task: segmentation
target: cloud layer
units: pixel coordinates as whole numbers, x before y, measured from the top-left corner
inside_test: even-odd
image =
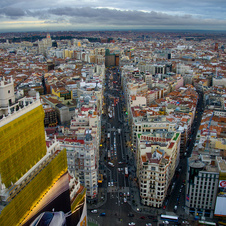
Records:
[[[117,0],[110,4],[108,2],[101,0],[94,0],[90,2],[87,0],[79,1],[68,0],[66,1],[56,0],[56,2],[39,0],[39,1],[34,0],[28,3],[26,0],[8,0],[0,2],[0,28],[8,23],[9,24],[16,24],[17,28],[19,25],[18,21],[23,21],[24,28],[27,20],[29,22],[33,21],[41,26],[51,26],[55,24],[59,26],[67,26],[75,29],[82,26],[88,28],[124,28],[152,28],[183,29],[211,29],[226,30],[226,0],[220,0],[212,1],[208,0],[200,0],[195,2],[184,0],[159,0],[158,3],[147,0],[138,1],[136,0],[126,0],[121,3]]]

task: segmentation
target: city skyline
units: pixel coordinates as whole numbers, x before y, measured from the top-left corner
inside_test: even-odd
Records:
[[[47,30],[51,31],[56,30],[96,30],[127,29],[165,29],[210,30],[226,30],[226,2],[221,0],[214,1],[210,0],[194,1],[195,0],[188,1],[170,0],[172,1],[161,0],[157,2],[152,2],[144,0],[141,1],[131,0],[121,2],[117,0],[112,3],[100,0],[94,1],[79,1],[67,0],[65,1],[57,0],[53,2],[43,0],[39,1],[35,0],[31,2],[24,0],[17,1],[12,0],[10,1],[2,1],[0,4],[0,29],[3,31],[22,31]]]

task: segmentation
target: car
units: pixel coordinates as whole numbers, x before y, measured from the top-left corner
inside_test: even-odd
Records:
[[[124,197],[124,203],[128,202],[127,201],[126,197],[125,199]]]
[[[100,216],[106,216],[106,213],[102,212],[104,213],[100,213]]]
[[[133,222],[128,223],[129,226],[132,226],[137,225]]]
[[[111,184],[112,183],[108,182],[108,186],[111,186]]]
[[[123,193],[121,192],[119,194],[121,198],[123,195]]]
[[[166,208],[165,204],[163,207],[163,210],[167,209]]]
[[[169,224],[169,221],[163,221],[164,224]]]
[[[97,213],[97,210],[95,209],[90,211],[92,212],[90,213]]]
[[[111,182],[111,186],[114,186],[114,184],[112,180]]]
[[[29,225],[31,226],[46,225],[53,226],[61,226],[66,225],[66,219],[65,215],[63,211],[58,211],[60,212],[44,212],[37,216],[34,221]]]
[[[126,197],[126,193],[124,193],[124,197]]]
[[[146,223],[146,226],[152,226],[152,224],[150,223]]]
[[[112,167],[114,167],[114,164],[112,162],[108,162],[108,165]]]
[[[128,193],[127,191],[127,197],[131,196],[130,195],[129,191]]]
[[[141,216],[140,219],[145,219],[145,217],[143,216]]]
[[[133,213],[129,213],[128,216],[129,217],[134,217],[134,214]]]

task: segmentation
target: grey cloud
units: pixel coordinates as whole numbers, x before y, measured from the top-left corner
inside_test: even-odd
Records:
[[[109,8],[107,7],[118,8],[124,10],[139,10],[154,11],[172,13],[172,14],[178,12],[182,14],[193,14],[200,15],[204,18],[210,17],[211,18],[219,18],[221,17],[226,18],[226,0],[164,0],[160,0],[156,1],[152,0],[116,0],[112,1],[100,0],[79,0],[81,1],[73,0],[57,0],[53,1],[47,0],[0,0],[0,8],[7,7],[21,8],[25,10],[32,10],[30,11],[48,9],[56,7],[57,8],[70,7],[72,6],[77,8],[82,7],[84,8],[88,6],[91,7],[102,7]]]
[[[49,10],[49,14],[52,14],[56,16],[67,16],[71,17],[71,23],[99,23],[109,25],[124,25],[122,26],[131,25],[140,25],[140,26],[144,25],[148,26],[149,25],[171,25],[169,26],[179,25],[183,26],[188,25],[202,25],[206,26],[210,24],[226,24],[226,21],[212,20],[200,19],[192,17],[192,16],[187,14],[182,16],[173,16],[165,13],[161,13],[153,11],[149,13],[142,12],[138,11],[131,11],[112,10],[106,9],[100,8],[102,9],[87,8],[89,7],[81,8],[70,8],[60,8]]]
[[[17,18],[22,17],[26,15],[26,12],[23,10],[19,8],[7,7],[8,8],[4,8],[0,9],[0,15],[1,15],[12,18],[13,20],[13,18]]]
[[[84,24],[95,27],[96,26],[109,26],[111,25],[117,27],[133,26],[140,27],[144,26],[149,27],[153,26],[178,27],[192,26],[194,27],[198,26],[205,27],[211,26],[214,28],[218,26],[226,26],[226,20],[209,19],[205,19],[197,18],[189,14],[179,15],[171,15],[164,13],[154,11],[148,12],[143,12],[136,10],[112,10],[105,8],[98,8],[84,7],[82,8],[64,7],[61,8],[57,8],[42,10],[23,10],[19,8],[8,8],[0,9],[0,16],[3,16],[13,18],[25,17],[26,16],[37,18],[44,20],[46,24],[65,23],[71,23],[72,26],[75,26],[79,24]]]

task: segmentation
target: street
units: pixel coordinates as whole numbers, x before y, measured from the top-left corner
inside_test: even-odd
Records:
[[[180,162],[172,182],[164,203],[164,207],[159,209],[141,205],[138,185],[136,181],[136,166],[133,154],[127,144],[130,138],[129,134],[128,121],[123,98],[123,93],[121,89],[120,76],[117,68],[113,69],[108,69],[106,73],[106,81],[105,85],[103,113],[102,128],[103,139],[102,146],[100,153],[100,172],[104,177],[103,183],[99,185],[99,191],[101,198],[97,204],[87,208],[91,209],[97,209],[97,213],[93,214],[88,212],[88,215],[97,221],[101,225],[117,225],[119,224],[126,225],[130,222],[134,222],[138,225],[145,225],[150,222],[154,225],[163,222],[159,219],[161,214],[177,215],[182,219],[188,219],[184,212],[185,198],[186,177],[187,169],[187,159],[190,155],[194,145],[196,136],[201,119],[203,107],[202,98],[202,93],[198,101],[196,115],[186,149],[186,156],[181,156]],[[105,216],[100,216],[101,213]]]

